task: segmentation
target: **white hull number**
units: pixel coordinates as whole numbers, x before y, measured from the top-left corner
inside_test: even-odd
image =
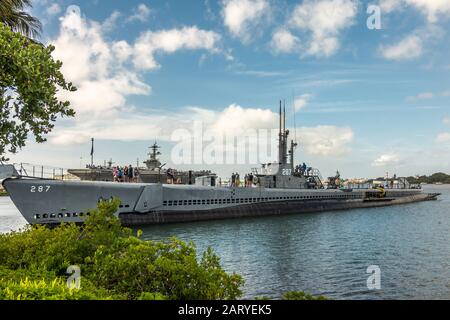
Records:
[[[50,190],[51,186],[49,185],[40,185],[38,186],[32,185],[30,189],[30,192],[34,193],[38,192],[39,193],[48,192]]]

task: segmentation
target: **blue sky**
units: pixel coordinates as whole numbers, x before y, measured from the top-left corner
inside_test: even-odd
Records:
[[[163,147],[163,160],[174,166],[170,154],[172,148],[171,131],[190,126],[189,121],[199,120],[212,129],[227,128],[232,121],[237,127],[275,127],[278,99],[285,99],[288,111],[288,125],[293,130],[293,100],[297,108],[295,120],[301,146],[296,152],[297,160],[320,168],[324,175],[331,175],[337,168],[347,177],[382,176],[386,171],[400,175],[426,174],[438,171],[450,172],[450,1],[398,0],[363,1],[351,0],[287,1],[256,0],[142,1],[67,1],[35,0],[32,12],[44,22],[42,41],[56,45],[55,57],[64,61],[63,73],[80,88],[73,96],[61,95],[71,101],[77,113],[76,120],[59,120],[47,143],[29,145],[12,157],[13,161],[46,163],[53,166],[76,167],[88,162],[91,136],[96,138],[96,163],[112,158],[118,164],[134,163],[145,158],[146,149],[156,138]],[[381,11],[381,29],[369,30],[366,24],[369,15],[365,12],[369,4],[378,4]],[[243,172],[256,165],[249,163],[237,165],[213,165],[212,169],[225,176],[237,169]],[[204,167],[204,165],[179,165],[179,167]]]

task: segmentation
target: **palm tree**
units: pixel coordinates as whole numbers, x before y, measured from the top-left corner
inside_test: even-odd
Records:
[[[18,32],[30,38],[35,38],[39,36],[42,28],[41,22],[36,18],[25,12],[24,9],[32,6],[31,0],[0,0],[0,22],[10,27],[13,31]]]

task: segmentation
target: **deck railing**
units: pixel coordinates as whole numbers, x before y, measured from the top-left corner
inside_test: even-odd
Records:
[[[79,179],[68,173],[66,168],[47,166],[28,163],[14,163],[14,167],[21,177],[25,177],[45,179],[64,180],[74,180]]]

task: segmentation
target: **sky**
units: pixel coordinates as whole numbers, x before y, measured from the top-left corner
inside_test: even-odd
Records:
[[[70,101],[77,114],[74,119],[59,119],[45,144],[36,144],[32,138],[18,154],[10,156],[12,162],[23,162],[68,168],[84,167],[90,160],[90,138],[95,137],[94,163],[101,164],[110,159],[120,166],[145,160],[148,148],[156,139],[161,146],[162,161],[166,166],[187,169],[209,168],[224,177],[238,170],[242,174],[263,162],[261,158],[225,163],[204,160],[205,149],[194,147],[192,152],[200,155],[197,161],[178,163],[173,156],[181,139],[194,132],[196,124],[214,135],[245,135],[246,130],[277,129],[279,100],[285,100],[287,117],[286,125],[299,145],[295,152],[296,160],[320,169],[323,176],[330,176],[338,169],[344,177],[375,177],[396,174],[400,176],[432,173],[439,171],[450,172],[450,0],[297,0],[293,1],[251,0],[146,1],[142,0],[34,0],[31,13],[43,21],[42,43],[55,45],[54,57],[63,62],[62,73],[79,89],[74,93],[59,92],[57,97]],[[245,152],[255,153],[260,142],[248,146]],[[218,140],[211,140],[213,146],[230,151]],[[236,154],[245,149],[235,145]],[[276,135],[270,142],[276,143]]]

